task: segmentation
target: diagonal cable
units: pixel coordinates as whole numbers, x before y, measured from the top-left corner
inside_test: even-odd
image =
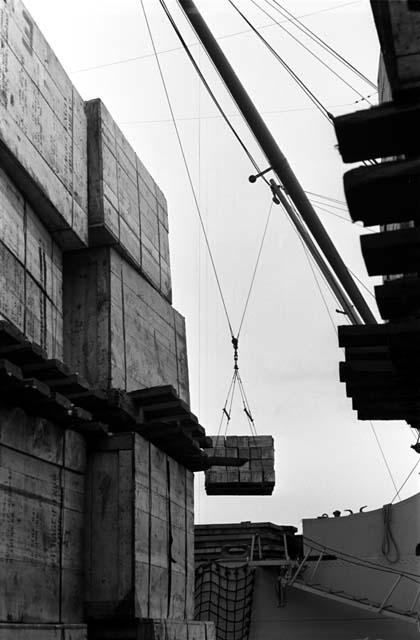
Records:
[[[292,38],[296,42],[305,50],[311,55],[322,65],[326,68],[335,76],[349,88],[353,91],[363,100],[371,104],[368,98],[365,96],[327,63],[321,58],[298,38],[293,34],[277,20],[267,11],[255,0],[250,0],[260,11],[273,20],[273,22]]]
[[[357,76],[368,84],[374,89],[377,90],[376,84],[372,81],[340,54],[324,40],[303,23],[277,0],[271,0],[277,6],[274,6],[266,0],[264,1],[268,4],[280,14],[288,20],[320,46],[329,52],[334,57],[343,63],[348,68],[354,72]]]
[[[271,199],[269,210],[267,216],[259,249],[254,269],[252,276],[251,281],[240,322],[239,328],[237,334],[237,340],[239,338],[248,306],[252,291],[263,248],[271,216],[273,206],[273,202]]]
[[[202,229],[211,263],[225,314],[231,335],[233,336],[233,332],[231,323],[219,277],[211,249],[208,237],[194,185],[184,149],[175,117],[162,67],[159,58],[151,29],[145,8],[143,0],[140,0],[147,28],[152,45],[167,102],[171,115],[176,135],[181,152],[186,172],[188,177],[200,223]]]

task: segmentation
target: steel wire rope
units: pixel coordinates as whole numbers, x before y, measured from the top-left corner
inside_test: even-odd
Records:
[[[306,189],[305,193],[319,198],[340,204],[341,204],[347,207],[347,206],[346,202],[338,199],[327,196],[320,194],[307,190]]]
[[[333,122],[333,116],[324,106],[321,102],[285,61],[280,55],[271,45],[232,0],[227,0],[241,17],[248,25],[254,33],[263,43],[277,60],[295,81],[327,120],[331,123]]]
[[[327,63],[315,53],[296,36],[293,34],[284,26],[278,21],[268,12],[255,0],[250,0],[260,11],[273,20],[273,22],[285,32],[296,42],[305,50],[311,55],[321,64],[326,68],[336,77],[359,96],[362,100],[367,102],[371,104],[367,96],[365,96],[349,82],[344,78]]]
[[[329,52],[334,57],[339,60],[348,68],[354,72],[357,76],[368,84],[374,89],[377,90],[377,85],[373,82],[343,56],[340,54],[330,45],[317,34],[299,20],[299,17],[295,16],[277,0],[271,0],[277,6],[273,7],[267,0],[264,1],[284,17],[291,21],[297,28],[303,32],[320,46]]]
[[[257,258],[252,276],[250,285],[244,308],[240,322],[239,327],[237,334],[237,339],[239,339],[245,316],[248,306],[252,291],[256,276],[262,252],[264,245],[269,223],[270,221],[273,205],[273,200],[271,200],[262,236],[257,257]]]
[[[165,78],[161,64],[158,56],[156,47],[144,4],[144,0],[140,0],[148,32],[152,45],[167,102],[171,115],[176,135],[180,149],[188,179],[192,192],[195,205],[199,218],[205,241],[212,266],[223,307],[231,335],[233,336],[233,331],[223,292],[210,245],[208,237],[194,185],[181,138],[176,121]]]
[[[70,75],[87,72],[140,60],[150,58],[156,55],[152,53],[150,54],[144,54],[128,58],[124,58],[109,62],[82,68],[71,71],[69,71]],[[356,4],[361,0],[353,0],[336,6],[335,6],[304,14],[298,18],[302,18],[338,9],[349,5]],[[220,36],[216,39],[220,40],[226,39],[247,33],[249,33],[249,30],[244,30]],[[177,51],[181,51],[183,47],[177,47],[166,50],[158,51],[158,55],[162,54],[171,53]],[[272,23],[265,25],[263,25],[259,28],[269,28],[273,26]],[[197,43],[193,43],[189,46],[197,46]],[[286,21],[290,21],[289,17]]]
[[[295,81],[322,114],[333,127],[334,124],[334,117],[317,97],[293,70],[280,55],[261,34],[258,30],[245,15],[235,4],[232,0],[227,0],[248,25],[255,34],[265,45],[272,54]],[[362,161],[365,166],[378,164],[376,159],[371,159]]]
[[[303,535],[303,540],[308,541],[310,545],[315,545],[315,551],[319,546],[319,550],[324,550],[329,551],[338,556],[342,556],[342,560],[351,564],[354,564],[358,566],[362,566],[389,573],[403,575],[414,582],[420,584],[420,581],[414,579],[416,578],[420,579],[420,574],[406,571],[405,572],[401,572],[388,566],[366,559],[354,555],[334,548],[319,541],[312,539],[307,536]]]
[[[338,335],[336,325],[333,319],[319,283],[314,267],[311,261],[306,247],[293,225],[292,226],[301,242],[309,265],[313,274],[316,284],[323,301],[335,333]],[[369,421],[381,454],[387,470],[398,496],[401,500],[391,469],[384,452],[376,431],[371,420]],[[375,298],[374,294],[370,291],[354,273],[349,269],[352,274],[369,293]],[[326,284],[330,291],[335,297],[334,293],[326,281]]]
[[[372,421],[370,419],[369,421],[370,425],[376,440],[381,453],[382,457],[395,490],[397,492],[396,495],[398,495],[400,502],[401,498],[393,475],[389,465],[381,444],[379,438],[375,429]]]
[[[371,233],[376,233],[376,231],[370,227],[365,227],[357,222],[355,223],[350,219],[340,215],[337,213],[324,208],[324,206],[313,200],[309,198],[310,201],[316,209],[320,210],[346,222],[356,226],[367,230]]]
[[[414,466],[397,492],[397,494],[395,494],[391,502],[392,505],[393,503],[396,498],[398,494],[403,488],[408,481],[411,476],[419,464],[420,462],[420,458],[419,458]]]
[[[210,87],[196,61],[188,47],[166,4],[165,0],[158,0],[176,34],[181,43],[183,48],[200,79],[229,128],[247,156],[254,168],[259,172],[260,168],[250,152],[232,124],[220,104]]]

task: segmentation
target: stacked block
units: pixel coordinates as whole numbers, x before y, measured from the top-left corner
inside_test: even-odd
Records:
[[[84,439],[74,431],[64,430],[43,419],[29,416],[21,409],[0,407],[0,638],[14,638],[14,634],[7,635],[4,625],[37,625],[61,625],[83,620],[83,575],[84,481],[86,450]],[[30,634],[16,637],[55,638],[46,632],[38,636]],[[77,639],[84,636],[78,626]]]
[[[272,436],[211,436],[213,441],[213,448],[206,450],[209,456],[232,458],[242,458],[248,460],[241,467],[222,466],[214,466],[205,473],[205,487],[207,495],[271,495],[275,484],[274,461],[274,442]]]
[[[143,275],[167,300],[171,301],[171,286],[169,254],[167,203],[165,197],[136,154],[100,100],[91,100],[86,105],[88,124],[89,194],[89,237],[91,246],[102,245],[111,245],[118,249],[122,256],[140,270]]]
[[[137,434],[123,434],[106,439],[96,447],[89,460],[89,491],[87,509],[87,614],[92,621],[116,617],[131,621],[139,618],[154,619],[187,620],[193,618],[194,562],[193,474],[153,445]]]
[[[10,321],[31,341],[44,349],[51,358],[63,358],[63,313],[62,290],[62,251],[10,178],[0,168],[0,317]]]
[[[0,36],[2,44],[0,51],[0,163],[28,199],[57,242],[67,249],[86,246],[88,237],[87,202],[87,128],[84,103],[33,20],[20,0],[0,0]]]
[[[92,384],[104,389],[115,388],[129,391],[161,385],[171,385],[185,402],[189,403],[189,392],[185,324],[184,318],[129,264],[112,248],[98,248],[66,255],[65,260],[66,279],[64,285],[64,299],[67,312],[64,321],[65,358],[67,363],[81,374]]]

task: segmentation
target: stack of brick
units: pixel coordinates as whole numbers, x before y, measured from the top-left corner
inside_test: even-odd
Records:
[[[207,451],[209,456],[232,458],[242,458],[248,461],[239,467],[225,466],[214,466],[205,473],[205,487],[207,495],[271,495],[275,484],[274,459],[274,442],[272,436],[211,436],[213,441],[213,448]]]

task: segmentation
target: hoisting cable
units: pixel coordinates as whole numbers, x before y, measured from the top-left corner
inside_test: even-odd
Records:
[[[217,286],[231,335],[233,336],[233,331],[230,319],[215,262],[212,253],[208,237],[194,185],[181,138],[168,91],[162,67],[158,56],[156,47],[144,4],[144,0],[140,0],[148,32],[152,45],[166,98],[178,142],[181,152],[185,168],[191,188],[194,201],[203,233],[210,260],[215,277]]]
[[[334,117],[317,97],[285,61],[275,49],[271,45],[245,15],[235,4],[232,0],[228,0],[228,1],[259,39],[264,43],[267,48],[277,60],[295,81],[324,117],[329,121],[331,125],[334,125]],[[362,164],[369,165],[375,165],[378,163],[374,158],[369,160],[364,160]]]
[[[315,95],[299,77],[280,55],[271,45],[245,15],[235,4],[232,0],[227,0],[231,5],[247,24],[250,28],[265,45],[283,67],[301,88],[326,119],[332,123],[334,119],[332,115]]]
[[[411,476],[414,472],[417,467],[420,463],[420,457],[412,469],[409,473],[402,485],[400,486],[399,491],[400,492],[408,481]],[[391,502],[392,505],[393,503],[397,497],[398,493],[398,491],[394,496]]]
[[[236,383],[240,386],[241,391],[245,394],[242,381],[239,375],[238,364],[238,339],[240,330],[242,326],[252,290],[266,235],[269,220],[271,213],[271,205],[265,226],[250,286],[240,324],[240,328],[237,335],[234,335],[232,326],[220,283],[201,212],[191,175],[174,114],[161,65],[157,53],[143,1],[141,0],[142,8],[158,66],[168,104],[190,184],[210,258],[230,331],[232,343],[234,347],[234,374],[225,404],[222,411],[222,419],[219,429],[219,433],[225,416],[227,420],[227,427],[230,421],[231,411]],[[269,169],[262,171],[229,120],[204,77],[199,67],[184,40],[168,9],[164,0],[159,0],[162,7],[169,21],[181,42],[183,47],[200,78],[222,116],[254,167],[267,184],[269,184],[264,175]],[[251,419],[255,430],[251,412],[246,400],[245,410],[247,417]],[[229,392],[231,393],[230,410],[226,409],[229,399]]]
[[[367,77],[325,41],[302,22],[277,0],[271,0],[277,6],[274,6],[266,0],[264,1],[268,4],[281,15],[294,24],[297,28],[303,32],[320,46],[326,50],[334,57],[344,64],[349,69],[354,72],[357,76],[368,84],[374,89],[377,90],[377,85]]]
[[[244,307],[237,334],[237,339],[239,339],[244,320],[247,310],[253,287],[263,248],[271,216],[273,205],[273,200],[271,200],[270,205],[265,224],[258,253],[257,258],[252,276],[251,281],[246,300]]]
[[[361,92],[352,85],[321,58],[315,53],[297,37],[293,34],[285,27],[278,21],[255,0],[250,0],[260,11],[273,20],[273,22],[292,38],[296,42],[304,49],[310,54],[321,64],[326,68],[335,76],[342,82],[359,96],[362,100],[367,102],[371,104],[368,97],[364,96]]]
[[[194,68],[200,79],[229,128],[247,156],[251,163],[258,172],[260,172],[260,168],[250,152],[232,124],[213,92],[205,78],[202,72],[175,22],[166,4],[165,0],[159,0],[160,4],[177,36],[181,43],[183,48]]]

